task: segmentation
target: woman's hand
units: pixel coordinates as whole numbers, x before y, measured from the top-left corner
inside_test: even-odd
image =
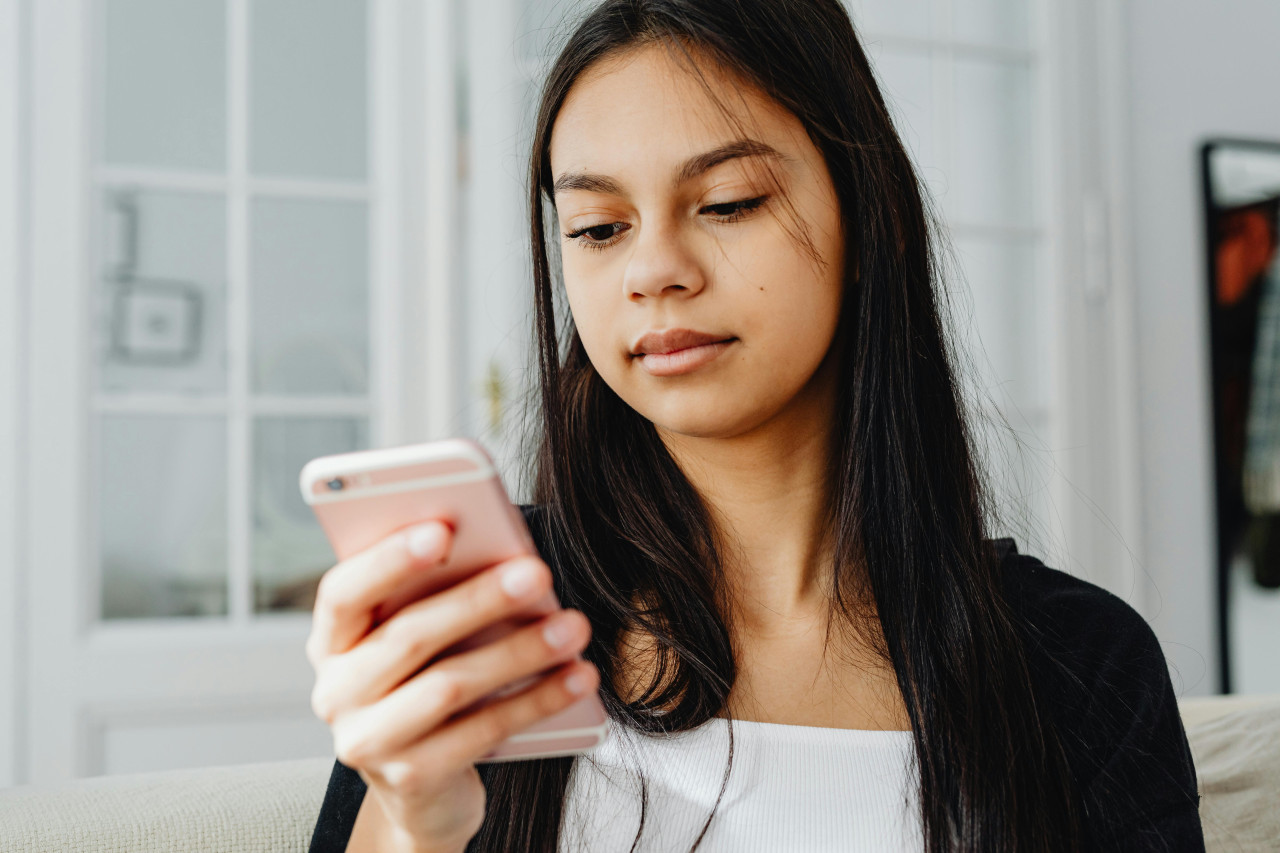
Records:
[[[332,728],[337,759],[358,772],[369,787],[356,829],[374,798],[383,818],[376,837],[389,848],[413,850],[462,850],[483,823],[485,791],[474,764],[508,737],[567,707],[598,687],[599,675],[590,663],[574,660],[591,635],[588,620],[580,612],[561,609],[490,643],[434,659],[444,651],[495,622],[525,614],[551,591],[551,573],[541,559],[522,557],[502,563],[405,607],[375,627],[376,609],[416,575],[443,562],[453,540],[449,527],[433,522],[396,533],[328,570],[320,582],[306,653],[317,674],[312,700],[313,711]],[[549,670],[520,692],[453,717],[496,689]]]

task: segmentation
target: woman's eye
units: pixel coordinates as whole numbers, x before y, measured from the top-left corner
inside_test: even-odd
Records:
[[[701,212],[709,212],[722,221],[733,221],[741,218],[764,203],[767,197],[761,196],[754,198],[705,206]]]
[[[610,244],[611,239],[627,227],[622,223],[609,223],[576,230],[565,234],[568,239],[579,241],[584,247],[593,248],[599,248]]]
[[[605,249],[617,242],[616,238],[629,227],[626,223],[615,222],[581,228],[564,234],[567,239],[578,242],[583,248],[594,249]],[[704,206],[698,212],[708,213],[720,222],[732,222],[743,218],[759,207],[767,200],[767,195],[753,198]]]

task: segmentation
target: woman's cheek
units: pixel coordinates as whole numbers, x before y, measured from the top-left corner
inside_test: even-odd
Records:
[[[571,314],[580,339],[589,359],[609,385],[615,384],[612,378],[616,375],[617,368],[614,362],[622,356],[611,332],[612,313],[608,304],[594,288],[570,286],[568,282],[569,272],[566,268],[566,293]]]

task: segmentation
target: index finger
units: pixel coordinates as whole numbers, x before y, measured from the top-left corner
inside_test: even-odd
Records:
[[[323,657],[348,651],[370,630],[376,608],[390,597],[411,576],[444,560],[452,543],[452,530],[444,523],[433,521],[397,532],[331,568],[321,579],[317,592],[311,633],[307,643],[307,653],[313,664]]]

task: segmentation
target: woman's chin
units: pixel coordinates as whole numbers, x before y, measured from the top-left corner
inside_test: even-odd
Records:
[[[671,407],[666,410],[647,415],[661,434],[696,439],[729,439],[741,436],[749,432],[768,418],[768,413],[753,411],[739,411],[726,407],[706,404],[701,406],[681,407]]]
[[[792,382],[752,383],[712,382],[684,383],[655,390],[646,383],[620,383],[614,389],[623,402],[655,425],[659,432],[696,439],[729,439],[741,437],[774,420],[789,407],[799,389],[787,393]]]

